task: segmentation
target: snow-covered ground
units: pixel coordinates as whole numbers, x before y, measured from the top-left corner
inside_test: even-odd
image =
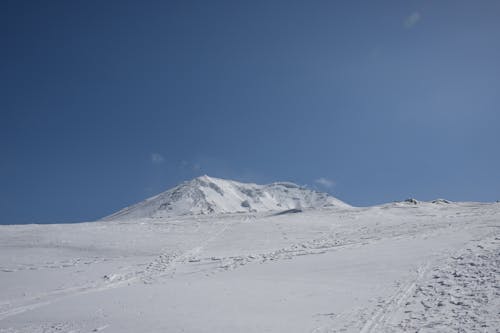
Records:
[[[260,332],[500,332],[500,203],[421,203],[402,202],[367,208],[316,208],[297,213],[278,215],[268,212],[123,219],[76,224],[51,225],[0,226],[0,332]]]

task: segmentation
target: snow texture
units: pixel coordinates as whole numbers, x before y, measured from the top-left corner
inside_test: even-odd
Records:
[[[259,186],[203,178],[182,185],[105,221],[60,225],[0,226],[0,333],[56,332],[296,332],[500,332],[500,203],[401,201],[373,207],[329,206],[330,198],[284,183]],[[187,193],[199,186],[206,195],[189,207]],[[167,202],[174,203],[176,215],[163,216],[157,205]],[[230,213],[245,200],[257,211]],[[215,193],[229,199],[228,203],[217,201]],[[291,199],[299,194],[301,208]],[[242,197],[240,193],[253,189],[254,193]],[[212,204],[213,212],[206,211],[208,202]],[[180,192],[179,200],[171,199]],[[298,193],[289,195],[284,189]],[[265,193],[273,193],[272,200]]]
[[[279,182],[266,185],[262,185],[243,183],[211,177],[205,175],[184,183],[176,187],[137,204],[123,209],[103,219],[107,220],[126,219],[149,217],[156,218],[183,215],[194,215],[205,214],[280,211],[292,209],[332,207],[337,208],[345,208],[350,206],[345,203],[324,193],[315,191],[287,182]]]

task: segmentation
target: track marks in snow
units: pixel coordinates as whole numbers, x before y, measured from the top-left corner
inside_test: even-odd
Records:
[[[387,300],[381,300],[378,306],[379,307],[366,322],[360,331],[360,333],[380,332],[384,331],[383,327],[390,321],[394,312],[402,306],[405,301],[414,291],[419,280],[421,280],[429,269],[429,263],[427,263],[418,267],[415,277],[404,283],[399,287],[394,295]]]
[[[281,260],[290,260],[298,256],[314,255],[323,254],[327,252],[358,247],[383,241],[389,239],[405,239],[419,237],[425,238],[439,234],[449,232],[450,226],[446,224],[437,224],[430,223],[419,225],[407,225],[402,224],[395,228],[392,225],[385,227],[374,225],[356,227],[352,226],[350,230],[336,230],[337,224],[332,224],[328,232],[324,232],[321,237],[291,244],[290,246],[262,252],[244,254],[232,256],[221,257],[217,256],[208,257],[192,256],[188,262],[200,265],[211,264],[215,264],[217,271],[224,271],[232,270],[251,263],[263,263]],[[465,227],[464,225],[453,225],[452,228]]]
[[[107,324],[98,326],[94,324],[88,323],[85,326],[71,322],[54,322],[52,323],[44,323],[36,325],[24,325],[16,327],[0,328],[0,333],[81,333],[104,332],[111,325]]]
[[[210,237],[208,238],[199,245],[179,255],[162,254],[156,258],[153,262],[149,264],[144,272],[138,276],[144,283],[151,283],[159,278],[174,274],[177,266],[185,263],[197,261],[195,258],[199,256],[199,255],[208,244],[214,241],[222,235],[229,227],[230,223],[226,221],[221,228]]]
[[[94,281],[88,284],[61,289],[37,295],[31,298],[18,301],[12,301],[3,305],[0,309],[0,321],[12,316],[44,306],[63,298],[87,293],[107,290],[120,287],[141,281],[144,283],[152,283],[159,278],[173,275],[177,266],[181,264],[189,262],[194,257],[199,255],[206,245],[215,240],[229,228],[229,222],[223,222],[221,227],[208,238],[197,246],[183,253],[174,252],[172,253],[163,253],[154,258],[151,262],[146,264],[146,268],[141,270],[136,270],[126,273],[111,273],[104,275],[102,281]]]
[[[63,333],[61,332],[68,333],[78,333],[83,332],[80,327],[73,323],[65,322],[58,322],[54,323],[45,323],[38,325],[24,325],[19,327],[13,328],[0,328],[0,333]]]
[[[113,260],[109,258],[95,257],[91,257],[89,258],[77,258],[58,261],[52,261],[43,263],[31,264],[20,264],[13,266],[0,266],[0,272],[8,273],[20,271],[31,270],[54,269],[59,269],[90,265],[104,262]]]
[[[496,236],[473,242],[464,250],[435,262],[431,270],[429,263],[419,268],[415,278],[401,285],[389,300],[381,300],[376,311],[366,321],[360,332],[364,333],[375,332],[389,332],[393,333],[410,332],[483,332],[491,333],[500,331],[500,299],[500,236]]]
[[[392,332],[405,332],[409,331],[428,332],[500,332],[500,235],[480,241],[474,241],[469,247],[453,256],[449,257],[433,270],[427,279],[419,282],[411,296],[411,300],[406,303],[400,314],[400,322],[392,326],[386,327]]]
[[[211,260],[221,262],[218,266],[219,270],[231,270],[253,262],[263,263],[271,261],[282,260],[288,260],[298,256],[321,254],[326,253],[326,251],[348,245],[344,241],[332,239],[316,239],[304,243],[292,244],[291,246],[267,252],[246,255],[225,257],[212,257],[203,259],[204,262]]]

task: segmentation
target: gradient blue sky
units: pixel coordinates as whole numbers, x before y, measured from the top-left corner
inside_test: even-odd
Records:
[[[39,223],[72,222],[96,219],[201,174],[260,183],[285,180],[324,190],[354,205],[369,205],[413,197],[424,200],[442,197],[454,200],[494,201],[500,198],[500,1],[266,1],[2,1],[0,7],[2,52],[1,59],[0,223]]]

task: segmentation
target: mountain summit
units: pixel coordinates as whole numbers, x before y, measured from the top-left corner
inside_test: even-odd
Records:
[[[171,216],[227,213],[281,211],[293,209],[333,207],[344,208],[351,206],[327,194],[308,189],[289,182],[280,182],[264,185],[260,185],[210,177],[205,175],[183,183],[171,189],[136,204],[125,208],[103,219],[107,220],[140,218],[149,217],[167,217]]]

